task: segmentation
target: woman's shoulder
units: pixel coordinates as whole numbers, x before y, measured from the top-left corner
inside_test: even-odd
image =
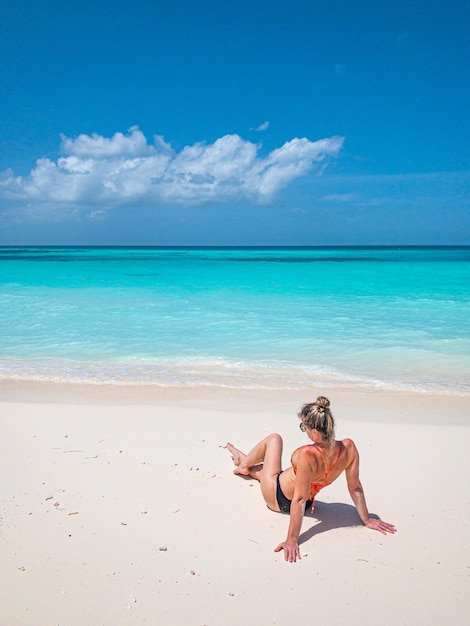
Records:
[[[312,458],[316,458],[314,447],[312,444],[306,444],[295,449],[291,456],[291,460],[294,465],[298,466],[302,461],[307,460]]]
[[[356,446],[353,440],[348,438],[341,440],[341,444],[342,444],[346,452],[347,457],[351,458],[359,454]]]
[[[313,450],[314,446],[311,444],[306,444],[296,448],[292,454],[292,456],[304,456],[312,454],[314,452]]]

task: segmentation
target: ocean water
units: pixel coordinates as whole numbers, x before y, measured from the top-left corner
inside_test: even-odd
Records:
[[[365,389],[385,388],[470,395],[470,247],[422,248],[114,248],[0,247],[0,379],[176,386],[216,386],[275,389],[326,388],[336,385]]]

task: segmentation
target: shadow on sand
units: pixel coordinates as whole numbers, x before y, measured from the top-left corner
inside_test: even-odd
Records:
[[[316,501],[314,515],[308,510],[303,517],[313,520],[317,520],[317,523],[299,535],[299,545],[309,540],[315,535],[335,529],[339,528],[360,526],[362,523],[354,506],[343,503],[325,503],[320,501]],[[370,514],[371,517],[376,518],[376,515]]]

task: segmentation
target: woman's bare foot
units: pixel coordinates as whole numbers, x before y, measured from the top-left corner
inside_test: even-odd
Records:
[[[244,465],[244,462],[247,458],[245,454],[236,448],[230,443],[227,443],[227,448],[231,454],[235,466],[236,466],[234,470],[234,474],[245,475],[249,475],[249,468]]]

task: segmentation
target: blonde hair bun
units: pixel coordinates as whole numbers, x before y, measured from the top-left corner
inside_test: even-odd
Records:
[[[329,399],[323,396],[319,396],[316,400],[316,404],[317,406],[322,408],[325,409],[329,408],[330,404],[330,403]]]

